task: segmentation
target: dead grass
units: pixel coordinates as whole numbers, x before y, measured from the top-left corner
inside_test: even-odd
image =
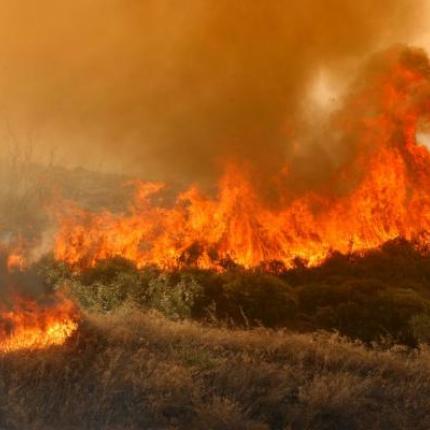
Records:
[[[430,429],[430,351],[426,348],[410,352],[400,347],[388,350],[368,348],[358,343],[354,344],[333,334],[300,334],[260,329],[247,331],[205,327],[193,322],[172,322],[155,313],[143,313],[126,306],[111,315],[87,315],[79,331],[66,347],[36,352],[24,352],[0,357],[0,428],[5,429],[307,429]]]

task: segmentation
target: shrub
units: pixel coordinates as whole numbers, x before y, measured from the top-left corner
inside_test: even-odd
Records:
[[[111,311],[121,305],[128,300],[141,304],[145,301],[145,295],[147,282],[142,273],[138,271],[134,265],[126,260],[116,258],[109,260],[100,262],[93,268],[86,271],[79,276],[69,280],[69,289],[83,307],[103,311]]]
[[[160,311],[164,314],[172,318],[185,318],[193,316],[194,307],[199,298],[203,294],[203,289],[196,279],[188,273],[181,273],[175,283],[175,276],[167,273],[161,273],[155,278],[150,280],[148,286],[146,304]]]
[[[237,323],[253,324],[258,323],[271,327],[281,326],[288,322],[293,320],[296,315],[296,299],[293,290],[283,281],[279,278],[273,275],[261,272],[243,271],[245,272],[236,272],[224,275],[223,293],[226,299],[226,308],[221,310],[222,313],[226,312]]]
[[[410,325],[412,333],[415,338],[418,342],[430,344],[430,314],[426,313],[422,313],[413,316],[410,320]]]

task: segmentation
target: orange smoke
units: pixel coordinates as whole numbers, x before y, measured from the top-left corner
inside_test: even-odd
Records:
[[[55,345],[62,345],[66,340],[77,328],[77,311],[74,305],[71,301],[64,299],[60,299],[50,306],[43,306],[31,299],[26,299],[22,297],[15,297],[12,309],[4,308],[0,310],[0,352],[10,352],[22,349],[37,349],[44,348]]]
[[[93,266],[97,261],[115,256],[122,256],[135,262],[137,266],[154,265],[169,269],[184,265],[221,269],[227,261],[250,267],[276,260],[291,268],[299,258],[309,265],[317,265],[335,251],[343,253],[362,252],[379,246],[389,240],[400,237],[425,246],[430,228],[430,152],[417,141],[417,132],[428,123],[430,116],[430,66],[422,51],[395,48],[372,63],[357,91],[348,99],[344,111],[337,114],[336,123],[354,155],[338,169],[320,193],[309,192],[293,198],[285,187],[285,168],[275,182],[279,205],[270,204],[257,190],[250,172],[239,163],[228,165],[218,184],[216,196],[205,195],[194,185],[178,196],[174,205],[167,207],[154,202],[164,185],[142,182],[138,187],[135,200],[128,214],[119,215],[109,212],[95,213],[75,208],[62,217],[55,245],[55,257],[78,269]]]

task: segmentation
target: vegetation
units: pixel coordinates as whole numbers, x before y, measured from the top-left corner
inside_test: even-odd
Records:
[[[171,321],[154,312],[144,312],[129,305],[122,305],[112,314],[86,314],[79,330],[66,346],[35,352],[24,351],[0,357],[0,428],[15,429],[227,429],[247,430],[282,429],[353,429],[397,430],[430,428],[430,350],[425,346],[414,352],[398,347],[387,349],[369,348],[358,342],[353,343],[335,334],[298,334],[281,330],[273,331],[261,328],[249,330],[234,330],[226,328],[211,328],[189,320]]]
[[[272,328],[290,328],[304,333],[318,330],[337,331],[342,335],[368,343],[379,341],[404,344],[413,347],[430,340],[430,257],[417,252],[412,245],[402,241],[395,241],[364,256],[347,256],[335,255],[319,268],[307,269],[302,267],[270,273],[265,268],[246,270],[238,267],[222,272],[207,271],[190,268],[171,272],[164,272],[154,268],[138,269],[128,261],[118,258],[100,262],[96,267],[75,275],[63,265],[46,258],[38,263],[32,270],[36,270],[49,288],[62,288],[66,286],[83,308],[94,311],[111,312],[128,301],[145,310],[154,309],[172,319],[190,318],[210,324],[247,328],[261,326]]]

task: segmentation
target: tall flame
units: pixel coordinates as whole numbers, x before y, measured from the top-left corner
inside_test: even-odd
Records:
[[[424,55],[419,51],[394,49],[385,54],[385,64],[360,91],[350,98],[344,111],[337,116],[343,132],[355,142],[355,156],[336,171],[330,182],[334,189],[343,183],[348,184],[348,192],[308,192],[292,199],[282,185],[283,178],[281,173],[277,191],[283,204],[273,208],[257,191],[249,172],[239,164],[228,166],[218,185],[216,197],[207,196],[194,186],[178,196],[174,205],[168,208],[152,203],[164,184],[140,183],[132,209],[125,216],[109,212],[97,213],[76,209],[61,218],[55,249],[56,258],[78,268],[93,266],[97,261],[119,255],[134,261],[140,267],[151,264],[170,269],[182,264],[192,264],[204,268],[219,269],[226,259],[249,268],[271,260],[281,261],[288,267],[294,265],[297,258],[306,260],[309,265],[318,264],[334,251],[343,253],[360,252],[379,246],[388,240],[400,237],[425,245],[430,231],[430,152],[417,142],[417,130],[430,119],[430,66]]]

